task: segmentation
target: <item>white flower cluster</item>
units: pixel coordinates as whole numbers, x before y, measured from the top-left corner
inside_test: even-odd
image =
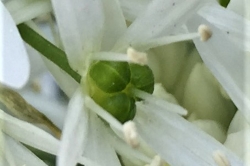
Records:
[[[248,93],[248,58],[250,50],[250,37],[247,32],[250,28],[249,14],[242,15],[243,1],[232,0],[228,8],[224,8],[212,0],[111,0],[52,0],[52,6],[50,1],[34,0],[23,0],[19,2],[12,0],[5,4],[11,14],[12,18],[1,2],[0,7],[3,12],[1,18],[4,24],[0,24],[0,33],[6,35],[0,43],[1,55],[4,65],[4,77],[0,79],[1,83],[14,88],[20,88],[28,81],[29,65],[26,53],[16,27],[12,19],[18,24],[29,20],[53,10],[59,31],[62,44],[71,67],[82,76],[81,84],[76,83],[73,79],[56,67],[52,62],[44,61],[62,89],[70,98],[61,138],[59,141],[42,130],[37,128],[30,124],[14,118],[2,111],[0,113],[0,141],[5,143],[0,145],[0,161],[5,165],[16,165],[20,163],[27,165],[45,165],[45,163],[30,152],[20,142],[29,145],[46,152],[57,155],[57,166],[72,166],[80,163],[89,166],[108,166],[133,165],[140,166],[145,165],[156,166],[171,165],[175,166],[184,165],[218,165],[222,166],[233,165],[241,166],[246,162],[250,163],[249,154],[244,147],[250,147],[248,139],[250,134],[249,125],[250,99]],[[143,65],[148,64],[152,69],[156,80],[154,95],[133,88],[132,94],[144,100],[136,103],[136,114],[134,119],[122,124],[93,100],[88,93],[86,79],[89,66],[93,60],[124,61]],[[12,58],[22,60],[14,63]],[[250,6],[248,1],[245,6]]]

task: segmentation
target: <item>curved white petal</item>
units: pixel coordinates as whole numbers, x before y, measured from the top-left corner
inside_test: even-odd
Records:
[[[180,0],[154,0],[149,4],[144,12],[140,14],[134,22],[130,26],[128,30],[124,36],[116,44],[114,50],[124,51],[129,46],[135,47],[135,48],[139,47],[141,43],[149,42],[149,40],[158,37],[169,35],[176,30],[196,11],[199,6],[203,1],[197,0],[190,0],[186,1]],[[146,50],[148,48],[142,48]]]
[[[109,142],[107,135],[106,127],[104,123],[98,118],[96,114],[92,113],[90,115],[90,120],[87,138],[87,142],[85,147],[84,148],[83,156],[85,156],[90,159],[94,161],[99,165],[106,166],[119,166],[121,165],[118,158],[116,153],[112,146],[112,142]],[[92,166],[93,165],[89,165],[85,164],[88,166]]]
[[[25,85],[28,80],[29,76],[30,68],[29,60],[22,40],[19,34],[15,24],[9,13],[5,8],[1,1],[0,3],[0,68],[1,66],[0,75],[0,81],[1,83],[6,85],[17,89],[21,88]]]
[[[167,110],[156,110],[148,109],[146,105],[138,104],[138,111],[135,119],[137,126],[138,131],[142,139],[146,141],[149,146],[155,151],[167,162],[171,165],[180,166],[180,165],[205,166],[216,165],[212,155],[213,155],[214,151],[221,150],[227,157],[231,164],[239,166],[243,165],[242,161],[229,151],[221,144],[211,137],[206,134],[178,115],[170,112]],[[178,157],[181,157],[181,160],[177,160]]]
[[[241,49],[235,45],[235,43],[228,39],[227,34],[210,23],[198,16],[195,16],[189,21],[187,25],[190,31],[197,31],[197,27],[201,24],[205,24],[211,28],[213,34],[211,38],[206,42],[202,42],[198,39],[194,40],[195,45],[201,56],[205,64],[220,83],[226,91],[235,104],[239,110],[243,112],[243,113],[250,122],[250,116],[248,115],[250,107],[250,99],[247,93],[246,88],[247,83],[249,78],[249,73],[247,69],[249,61],[248,55]]]
[[[10,151],[12,156],[13,156],[14,161],[12,161],[16,163],[16,165],[35,166],[33,165],[40,166],[47,166],[43,161],[30,151],[23,145],[21,143],[17,142],[9,136],[5,135],[5,141],[6,145]]]
[[[52,2],[62,41],[70,64],[75,70],[79,70],[83,66],[84,52],[88,53],[94,51],[99,50],[101,46],[102,37],[104,24],[104,14],[102,0],[91,1],[87,0],[53,0]]]
[[[74,95],[69,102],[68,111],[65,122],[63,130],[62,135],[59,152],[58,151],[57,165],[60,166],[73,166],[77,164],[78,160],[82,153],[82,148],[85,144],[88,138],[87,137],[87,132],[89,120],[89,114],[87,109],[85,109],[84,97],[80,88],[78,88]]]
[[[55,138],[46,132],[36,127],[29,123],[22,121],[11,116],[0,110],[0,125],[4,124],[2,130],[7,134],[13,138],[21,142],[41,150],[52,154],[56,154],[59,146],[59,141]]]

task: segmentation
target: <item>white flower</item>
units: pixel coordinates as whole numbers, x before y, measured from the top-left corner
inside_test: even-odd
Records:
[[[68,59],[72,68],[79,72],[83,78],[85,77],[91,58],[99,60],[114,60],[114,55],[121,56],[119,52],[123,52],[130,46],[142,51],[159,46],[185,40],[201,37],[208,42],[195,41],[198,51],[204,47],[209,48],[210,43],[215,44],[214,38],[218,39],[221,37],[209,22],[198,34],[197,30],[201,23],[197,15],[196,10],[206,3],[205,1],[169,1],[157,0],[149,3],[145,10],[140,10],[138,17],[134,18],[135,14],[127,11],[130,18],[128,20],[133,21],[127,30],[124,19],[122,15],[117,1],[69,1],[65,0],[60,2],[55,0],[53,4],[61,36]],[[168,103],[163,107],[160,100],[142,92],[136,91],[135,94],[146,100],[146,104],[141,103],[137,103],[137,114],[134,120],[138,128],[138,133],[145,142],[166,161],[172,165],[213,165],[217,162],[222,162],[227,160],[232,164],[242,165],[241,161],[231,153],[221,144],[205,134],[181,117],[170,111],[182,113],[186,111],[179,106]],[[58,161],[59,165],[74,165],[78,160],[79,156],[83,155],[103,165],[119,165],[116,155],[112,146],[116,146],[107,142],[109,128],[89,110],[94,111],[114,128],[118,129],[118,136],[122,129],[121,124],[97,105],[88,96],[84,86],[82,90],[78,88],[71,100],[68,108],[69,112],[65,124],[62,140],[61,150]],[[196,32],[189,34],[180,34],[179,28],[183,27],[184,23],[187,23],[187,28]],[[206,52],[200,51],[205,62],[208,67],[210,66],[204,57]],[[128,137],[134,138],[135,132],[131,132]],[[177,161],[175,157],[181,155],[182,159]],[[219,49],[222,56],[224,49]],[[212,32],[212,36],[209,40],[210,35],[210,29]],[[178,34],[175,36],[168,36],[171,34]],[[209,36],[204,38],[203,33]],[[223,152],[228,158],[223,157]],[[226,44],[231,41],[228,38]],[[190,23],[194,21],[194,26]],[[202,21],[206,20],[201,18]]]

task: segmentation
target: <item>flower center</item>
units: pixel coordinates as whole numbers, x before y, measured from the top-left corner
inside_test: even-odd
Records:
[[[98,104],[106,110],[118,120],[123,123],[134,118],[136,112],[136,108],[135,101],[141,100],[131,93],[131,89],[139,89],[148,93],[152,93],[154,88],[154,77],[151,69],[146,65],[140,65],[132,63],[125,62],[103,61],[93,61],[90,66],[87,75],[87,86],[88,92],[91,98]]]

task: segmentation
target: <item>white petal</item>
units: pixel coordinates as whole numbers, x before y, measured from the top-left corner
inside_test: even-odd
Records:
[[[94,51],[99,50],[101,46],[102,36],[104,24],[104,17],[102,0],[91,1],[87,0],[53,0],[52,2],[59,29],[62,41],[70,64],[75,70],[79,70],[83,66],[84,52],[88,53]]]
[[[123,15],[118,0],[103,0],[104,14],[105,18],[105,22],[103,35],[102,44],[102,51],[106,51],[110,50],[118,39],[123,35],[127,28],[124,16]]]
[[[138,15],[145,10],[147,6],[150,2],[152,0],[120,0],[121,5],[124,15],[126,19],[126,20],[131,21],[131,22],[135,20]]]
[[[247,20],[243,17],[231,11],[219,6],[211,5],[212,6],[207,6],[203,8],[198,12],[200,16],[201,16],[216,27],[221,30],[221,33],[225,35],[225,38],[227,38],[231,40],[239,47],[243,50],[248,51],[250,51],[250,35],[248,30],[250,29],[250,20]]]
[[[84,97],[80,88],[79,88],[71,99],[68,107],[68,111],[65,122],[63,130],[62,135],[57,161],[58,166],[73,166],[77,164],[78,160],[82,153],[82,148],[83,146],[86,142],[87,136],[86,138],[89,120],[88,122],[89,117],[87,108],[86,110],[85,108]]]
[[[104,166],[119,166],[121,165],[117,156],[117,155],[111,145],[112,143],[113,142],[109,142],[105,125],[94,113],[90,113],[90,121],[88,133],[87,138],[87,142],[86,147],[84,147],[83,157],[84,156],[94,161],[98,164]],[[90,166],[92,165],[88,165],[86,166]]]
[[[207,165],[215,165],[215,162],[212,156],[213,152],[217,150],[224,152],[230,161],[231,165],[243,165],[242,161],[239,160],[236,156],[231,153],[221,144],[211,137],[206,134],[178,115],[177,115],[166,110],[162,111],[155,110],[151,110],[144,106],[138,104],[138,111],[135,120],[137,124],[138,131],[141,137],[147,142],[150,147],[154,150],[167,162],[171,165],[179,166],[180,165],[190,165],[194,166]],[[181,160],[176,160],[177,157],[181,157]]]
[[[160,37],[171,34],[174,30],[179,28],[186,20],[189,17],[195,12],[201,2],[202,1],[196,0],[191,0],[187,1],[179,0],[168,0],[170,1],[162,0],[155,0],[150,3],[147,8],[130,26],[127,32],[119,41],[115,46],[114,50],[124,51],[129,46],[137,48],[142,43],[148,42],[152,38]],[[147,49],[146,47],[142,49]]]
[[[28,21],[44,14],[46,14],[52,11],[52,7],[50,1],[48,0],[38,0],[32,1],[22,0],[21,2],[15,1],[10,1],[6,3],[6,8],[11,10],[9,10],[16,24],[19,24]]]
[[[30,151],[23,145],[21,143],[17,142],[9,136],[5,135],[5,140],[6,144],[11,152],[14,158],[13,158],[16,165],[35,166],[33,165],[40,166],[46,166],[46,164],[39,158]]]
[[[201,24],[205,24],[212,30],[213,34],[211,38],[206,42],[202,42],[198,39],[195,39],[194,42],[205,64],[217,79],[233,101],[239,110],[243,112],[243,113],[250,122],[250,116],[247,115],[249,111],[250,107],[250,101],[248,96],[247,98],[247,81],[249,78],[245,63],[245,62],[249,63],[248,55],[236,46],[232,41],[228,40],[227,35],[217,28],[205,20],[197,16],[193,17],[187,25],[191,31],[197,31],[197,27]]]
[[[2,3],[1,1],[0,3],[0,37],[1,35],[0,42],[0,64],[1,68],[0,77],[0,82],[8,86],[10,86],[14,88],[21,88],[25,85],[28,80],[29,76],[30,68],[29,60],[22,40],[19,34],[15,24],[9,13],[5,8]]]
[[[13,138],[21,142],[41,150],[52,154],[56,154],[58,150],[59,142],[59,141],[52,136],[46,132],[36,127],[29,123],[22,121],[11,116],[5,113],[1,110],[0,111],[0,125],[4,124],[3,128],[2,130],[7,134]]]

